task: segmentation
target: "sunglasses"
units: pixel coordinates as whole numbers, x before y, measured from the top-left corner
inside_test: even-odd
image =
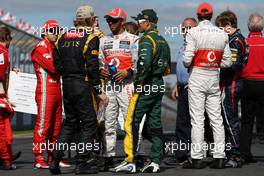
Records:
[[[141,23],[148,21],[146,19],[142,19],[137,21],[139,26],[141,24],[143,24]]]
[[[107,23],[111,23],[114,24],[120,21],[120,19],[116,18],[118,19],[112,18],[108,18],[106,19]]]

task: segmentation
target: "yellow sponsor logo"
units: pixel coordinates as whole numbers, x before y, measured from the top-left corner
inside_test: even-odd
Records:
[[[237,54],[236,53],[232,53],[232,60],[233,62],[237,61]]]
[[[98,55],[98,51],[96,50],[92,50],[91,54],[96,55]]]

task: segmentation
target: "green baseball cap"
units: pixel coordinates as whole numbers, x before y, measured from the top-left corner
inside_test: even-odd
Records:
[[[141,13],[136,16],[137,17],[132,16],[130,17],[138,21],[139,20],[145,19],[155,24],[157,24],[158,20],[158,18],[156,12],[152,9],[144,9],[146,10],[142,10]]]

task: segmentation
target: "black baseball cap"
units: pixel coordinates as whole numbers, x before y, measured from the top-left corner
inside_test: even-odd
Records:
[[[142,10],[141,13],[136,16],[137,17],[132,16],[130,17],[138,21],[139,20],[145,19],[155,24],[157,24],[158,20],[158,18],[156,12],[152,9],[144,9],[146,10]]]

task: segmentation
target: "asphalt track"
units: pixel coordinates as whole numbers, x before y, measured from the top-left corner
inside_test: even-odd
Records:
[[[240,169],[229,169],[231,168],[221,170],[217,170],[208,168],[200,170],[188,169],[183,169],[180,167],[169,167],[163,164],[161,165],[162,172],[154,175],[168,176],[227,176],[264,176],[264,145],[262,144],[256,143],[252,145],[252,150],[255,156],[255,159],[259,161],[253,164],[245,165]],[[13,148],[14,152],[18,151],[22,151],[22,155],[15,163],[17,166],[17,170],[11,171],[0,171],[0,176],[42,176],[51,175],[48,170],[33,170],[33,158],[31,150],[32,150],[32,137],[14,137],[14,143]],[[63,174],[68,176],[75,175],[73,172],[74,167],[72,166],[71,168],[62,170]],[[106,175],[104,176],[119,175],[126,175],[122,173],[120,173],[101,172],[95,175],[101,176]],[[123,156],[122,142],[123,141],[119,140],[117,145],[118,149],[118,155]],[[145,142],[145,151],[149,151],[150,146],[148,142]],[[139,173],[131,175],[152,175],[154,174],[146,174]]]

